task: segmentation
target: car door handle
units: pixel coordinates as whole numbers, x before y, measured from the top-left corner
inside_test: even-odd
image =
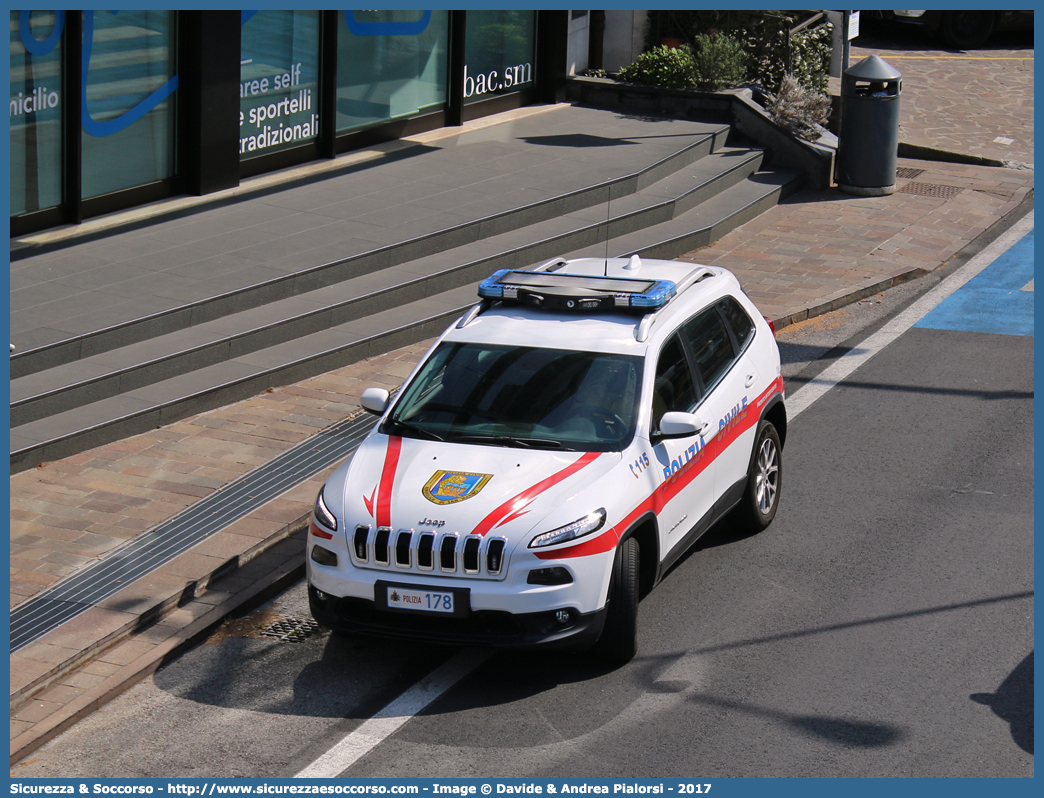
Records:
[[[751,374],[746,377],[745,383],[745,387],[748,388],[755,382],[756,376]]]

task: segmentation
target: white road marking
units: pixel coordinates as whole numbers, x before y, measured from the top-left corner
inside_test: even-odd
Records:
[[[295,778],[332,778],[343,772],[362,757],[397,731],[408,721],[444,694],[451,688],[492,656],[493,651],[472,649],[462,651],[443,664],[350,733],[312,763],[296,774]]]
[[[565,772],[571,762],[599,755],[620,740],[633,739],[638,731],[663,722],[667,713],[681,711],[692,712],[693,703],[706,687],[709,670],[709,657],[685,653],[677,656],[655,680],[651,689],[637,694],[633,701],[603,724],[576,736],[568,737],[559,729],[554,716],[545,719],[552,741],[535,745],[508,747],[503,741],[496,746],[497,757],[523,769]],[[426,740],[402,744],[405,750],[402,757],[409,758],[411,750],[420,751],[422,756],[437,762],[443,774],[452,772],[467,776],[475,776],[476,757],[474,746]]]
[[[1030,231],[1034,225],[1034,214],[1031,212],[951,275],[872,335],[843,355],[811,381],[796,391],[787,401],[788,420],[795,418],[848,376],[904,333],[935,307],[983,270]]]
[[[1024,292],[1034,292],[1034,280],[1032,279],[1020,290]]]

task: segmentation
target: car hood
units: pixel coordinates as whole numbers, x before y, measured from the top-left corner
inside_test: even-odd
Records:
[[[343,504],[347,528],[361,523],[403,529],[504,536],[517,539],[545,519],[557,525],[567,524],[595,508],[570,501],[621,461],[619,452],[567,452],[439,442],[373,434],[366,439],[354,456],[344,487]]]

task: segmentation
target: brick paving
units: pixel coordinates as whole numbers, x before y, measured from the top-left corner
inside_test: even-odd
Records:
[[[686,254],[682,259],[732,269],[761,310],[784,325],[850,300],[861,290],[868,293],[880,290],[895,281],[929,271],[946,262],[993,223],[1015,208],[1033,188],[1032,171],[899,159],[900,167],[925,170],[914,179],[898,179],[896,193],[886,197],[855,197],[833,189],[821,192],[800,192],[707,248]],[[943,199],[904,192],[914,182],[961,187],[954,198]]]
[[[18,605],[296,445],[318,431],[359,411],[359,396],[366,386],[397,387],[429,345],[426,341],[352,365],[11,477],[11,608]],[[784,324],[828,310],[911,275],[938,268],[997,220],[1014,210],[1033,190],[1033,170],[900,159],[900,166],[924,172],[898,181],[895,195],[873,198],[852,197],[836,191],[802,192],[708,247],[688,254],[683,259],[731,268],[763,312]],[[258,592],[289,577],[302,562],[302,528],[325,473],[302,475],[302,483],[11,657],[12,756],[21,756],[158,667],[164,658]],[[992,50],[993,60],[951,59],[942,51],[924,60],[875,50],[904,73],[903,141],[1032,165],[1032,51],[1016,51],[1009,62]],[[957,186],[957,195],[941,199],[907,191],[908,185]],[[940,83],[931,96],[920,88],[930,80]],[[997,135],[1012,139],[1011,145],[991,142]],[[853,60],[869,53],[856,47]],[[141,618],[159,618],[149,626]]]

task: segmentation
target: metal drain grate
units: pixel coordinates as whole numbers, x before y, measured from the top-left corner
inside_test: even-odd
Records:
[[[963,190],[962,187],[931,184],[915,182],[911,182],[899,189],[897,193],[904,193],[935,198],[949,199],[955,197]]]
[[[313,619],[283,618],[268,625],[257,635],[262,638],[273,639],[285,642],[301,642],[311,637],[319,632],[319,625]]]
[[[910,179],[918,177],[926,171],[923,169],[908,167],[898,167],[896,171],[896,176],[899,178]]]

